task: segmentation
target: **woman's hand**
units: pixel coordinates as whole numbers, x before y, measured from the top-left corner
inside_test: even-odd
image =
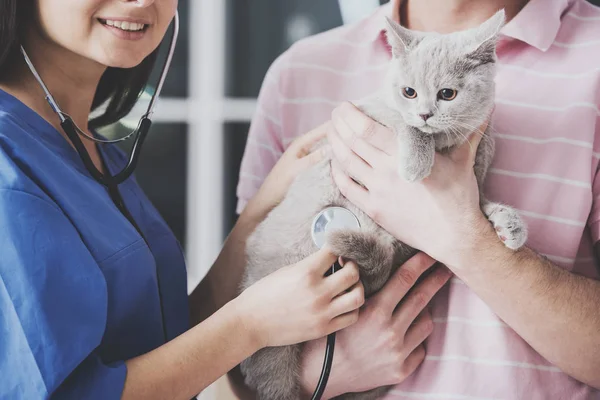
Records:
[[[339,271],[327,277],[323,276],[338,258],[325,248],[294,265],[285,267],[264,278],[245,290],[235,301],[244,321],[254,333],[260,347],[290,345],[322,337],[349,326],[357,321],[359,308],[364,304],[364,289],[359,280],[359,272],[355,263],[348,263]]]
[[[418,278],[436,262],[423,253],[419,253],[404,264],[387,283],[382,290],[368,300],[365,306],[360,312],[359,322],[337,333],[332,370],[325,398],[329,398],[350,392],[361,392],[383,386],[398,384],[405,380],[423,361],[425,354],[423,342],[432,332],[433,324],[431,317],[425,308],[431,299],[449,279],[452,274],[444,267],[437,267],[425,278],[413,288]],[[303,356],[303,366],[302,385],[305,392],[312,392],[316,385],[322,367],[325,344],[325,339],[306,344]]]
[[[452,268],[460,264],[462,250],[469,251],[481,233],[491,227],[480,210],[478,185],[473,170],[477,147],[481,138],[481,134],[475,134],[464,144],[447,157],[436,153],[434,167],[429,176],[420,182],[409,183],[402,179],[397,171],[400,161],[397,140],[394,132],[369,118],[348,102],[334,110],[332,117],[332,128],[328,130],[328,138],[333,150],[332,172],[336,183],[343,195],[363,210],[374,220],[400,240],[424,252]],[[349,175],[362,183],[363,187],[354,182]]]
[[[295,139],[290,145],[273,168],[261,186],[259,190],[249,203],[247,207],[252,213],[261,219],[283,199],[289,187],[297,175],[323,159],[328,150],[329,146],[322,147],[315,151],[312,151],[314,146],[321,140],[325,138],[330,123],[326,123]]]

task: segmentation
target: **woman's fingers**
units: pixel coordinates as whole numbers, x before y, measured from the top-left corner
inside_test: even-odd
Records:
[[[341,294],[358,283],[360,278],[358,266],[353,262],[350,261],[344,264],[344,265],[339,271],[325,278],[326,291],[331,295],[331,299]]]
[[[302,262],[307,264],[309,269],[310,273],[315,275],[320,278],[328,271],[333,263],[337,260],[338,256],[334,255],[326,246],[314,253],[309,256]]]
[[[336,317],[332,319],[329,325],[326,333],[327,335],[341,330],[346,328],[351,325],[357,322],[359,318],[359,310],[357,309],[350,312]]]
[[[340,315],[359,309],[365,303],[364,288],[362,284],[358,282],[348,291],[340,295],[332,300],[331,307],[331,317],[334,318]]]

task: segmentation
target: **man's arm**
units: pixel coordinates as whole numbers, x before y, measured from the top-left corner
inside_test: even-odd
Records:
[[[514,252],[506,248],[497,238],[490,224],[486,232],[462,258],[462,267],[454,269],[458,276],[512,328],[540,354],[569,375],[595,388],[600,388],[600,282],[571,273],[553,264],[526,248]],[[599,249],[596,245],[596,255]]]

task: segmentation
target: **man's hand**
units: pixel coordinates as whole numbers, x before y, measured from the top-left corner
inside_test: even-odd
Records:
[[[363,392],[379,387],[401,383],[414,372],[424,359],[425,355],[424,341],[433,331],[433,322],[426,307],[432,298],[447,282],[452,274],[444,267],[440,266],[415,286],[418,278],[436,262],[423,253],[419,253],[404,264],[378,293],[369,299],[360,313],[358,322],[351,326],[337,333],[332,370],[324,398],[329,398],[350,392]],[[302,376],[302,386],[305,394],[312,393],[317,383],[321,370],[325,348],[325,339],[306,343],[303,355]]]
[[[257,193],[250,201],[245,211],[255,216],[261,220],[278,204],[282,201],[291,184],[298,174],[314,165],[323,159],[328,150],[328,146],[324,146],[314,150],[315,145],[326,136],[327,130],[330,123],[328,122],[297,138],[288,148],[273,168],[265,180]]]

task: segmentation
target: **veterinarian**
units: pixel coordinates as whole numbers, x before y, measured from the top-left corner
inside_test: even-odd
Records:
[[[236,297],[244,259],[244,240],[256,224],[278,201],[296,172],[319,160],[322,154],[305,151],[326,132],[317,128],[292,145],[274,169],[254,201],[248,205],[208,277],[188,298],[184,257],[176,239],[129,173],[128,156],[111,144],[105,144],[94,129],[116,122],[130,111],[147,82],[161,41],[176,37],[176,0],[0,0],[0,399],[189,399],[261,347],[298,343],[323,336],[355,323],[364,296],[356,265],[348,261],[339,273],[323,277],[337,257],[326,249],[257,283]],[[90,120],[90,112],[108,101],[108,106],[97,118]],[[143,133],[150,122],[150,114],[143,117],[138,131]],[[169,62],[163,66],[163,79]]]
[[[238,192],[240,212],[259,189],[263,180],[249,177],[266,177],[278,158],[277,152],[309,128],[331,120],[334,126],[329,135],[337,161],[333,165],[334,178],[343,193],[393,235],[445,264],[456,277],[429,303],[430,315],[422,314],[419,320],[433,327],[428,339],[416,351],[406,344],[405,331],[397,325],[409,315],[404,300],[397,309],[368,300],[357,323],[337,334],[338,341],[345,344],[336,353],[328,388],[329,396],[397,383],[388,398],[598,399],[600,384],[600,285],[597,265],[600,234],[599,122],[600,64],[600,9],[584,0],[393,0],[362,21],[299,42],[275,61],[264,80],[245,155]],[[395,174],[398,157],[393,132],[369,119],[347,102],[365,97],[378,89],[391,54],[383,29],[386,15],[410,29],[446,33],[477,26],[501,9],[505,9],[509,21],[502,29],[497,51],[496,107],[490,122],[496,136],[496,155],[484,189],[487,198],[517,207],[529,228],[527,248],[516,253],[506,248],[479,209],[479,194],[472,168],[478,134],[452,155],[437,157],[431,176],[421,183],[407,184]],[[312,352],[322,353],[323,339],[306,347],[303,380],[315,382]],[[412,289],[425,303],[433,288],[423,283]],[[357,185],[349,176],[357,178],[366,188]],[[238,384],[240,395],[246,388]]]

